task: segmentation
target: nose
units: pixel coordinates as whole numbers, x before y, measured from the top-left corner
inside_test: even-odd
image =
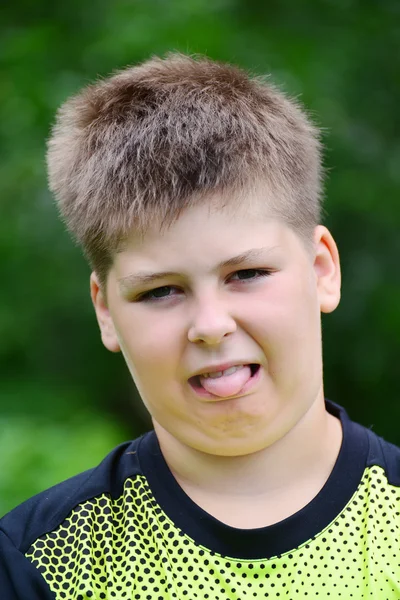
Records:
[[[237,326],[235,321],[229,313],[220,304],[214,301],[205,303],[196,306],[192,320],[188,333],[188,338],[190,342],[203,342],[209,345],[218,345],[223,339],[223,338],[236,331]]]

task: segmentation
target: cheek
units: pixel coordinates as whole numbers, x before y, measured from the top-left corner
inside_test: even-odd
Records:
[[[141,379],[154,380],[154,372],[160,373],[169,369],[176,357],[179,347],[180,334],[174,319],[162,318],[153,313],[146,314],[145,311],[139,311],[135,314],[128,310],[122,313],[118,322],[117,326],[125,357],[134,371]]]
[[[314,287],[307,281],[289,276],[280,278],[279,285],[269,288],[267,292],[259,297],[247,316],[252,324],[255,337],[270,351],[272,356],[284,354],[290,356],[303,349],[314,343],[320,337],[320,316],[317,296]]]

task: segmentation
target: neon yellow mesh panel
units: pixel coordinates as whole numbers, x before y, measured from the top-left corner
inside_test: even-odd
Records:
[[[398,600],[400,596],[400,560],[399,529],[399,489],[389,485],[381,467],[373,467],[366,470],[358,490],[338,518],[316,537],[289,553],[267,560],[242,560],[223,557],[197,545],[173,524],[156,503],[143,476],[125,482],[123,495],[115,501],[105,494],[77,506],[60,527],[37,540],[26,554],[40,571],[58,600],[114,599],[145,600],[193,599],[236,600],[259,598],[299,600],[305,598],[365,598],[377,600]]]

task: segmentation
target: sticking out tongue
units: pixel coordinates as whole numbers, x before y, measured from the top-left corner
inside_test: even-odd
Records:
[[[200,376],[200,382],[204,389],[210,393],[220,397],[229,397],[238,394],[243,387],[251,377],[251,368],[247,365],[242,368],[229,375],[223,375],[217,378],[213,378]]]

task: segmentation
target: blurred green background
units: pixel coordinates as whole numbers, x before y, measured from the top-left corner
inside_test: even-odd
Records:
[[[170,50],[205,53],[213,58],[234,62],[258,73],[270,73],[291,94],[300,97],[324,131],[327,169],[325,220],[340,246],[343,274],[343,299],[336,313],[323,318],[326,396],[346,407],[352,417],[400,445],[399,351],[400,347],[400,110],[400,3],[396,0],[136,0],[78,0],[62,2],[20,0],[0,8],[0,191],[1,205],[0,228],[0,514],[40,490],[98,463],[113,446],[146,430],[150,426],[120,355],[112,355],[102,347],[88,293],[89,269],[63,229],[46,186],[44,157],[46,140],[58,105],[83,85],[118,68]]]

